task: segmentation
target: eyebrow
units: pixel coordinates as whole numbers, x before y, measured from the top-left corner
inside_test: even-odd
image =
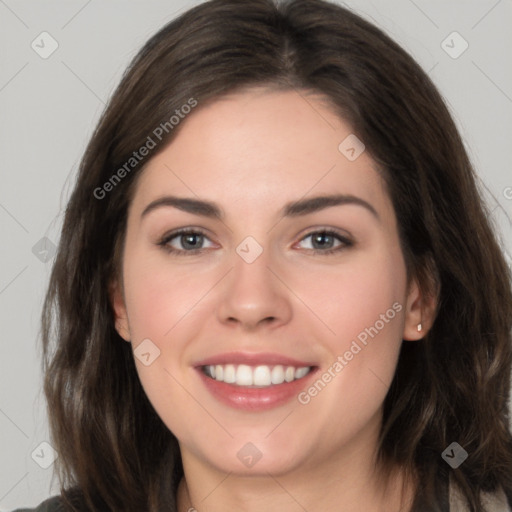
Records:
[[[290,202],[285,205],[281,212],[284,217],[296,217],[310,214],[331,207],[350,204],[360,206],[366,209],[375,217],[380,220],[380,216],[372,205],[366,201],[356,196],[343,194],[337,194],[335,195],[322,195]],[[141,214],[141,218],[158,208],[163,207],[174,207],[185,212],[210,218],[223,219],[224,215],[220,207],[216,204],[212,202],[198,199],[173,196],[165,196],[151,202],[146,207]]]
[[[374,207],[366,201],[358,197],[351,195],[338,194],[336,195],[328,195],[318,196],[289,203],[284,207],[283,215],[286,217],[294,217],[309,214],[330,207],[351,204],[366,208],[374,216],[378,219],[380,219],[379,215]]]

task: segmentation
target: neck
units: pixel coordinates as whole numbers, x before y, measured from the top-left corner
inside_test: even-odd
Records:
[[[325,512],[352,512],[356,511],[375,512],[407,512],[411,510],[414,494],[412,487],[405,487],[402,494],[403,475],[398,473],[390,481],[388,489],[370,488],[361,481],[361,485],[349,485],[352,479],[340,480],[334,478],[298,480],[291,481],[283,477],[254,477],[250,479],[227,474],[207,490],[204,486],[189,486],[185,477],[180,483],[178,491],[178,512],[218,512],[228,510],[237,510],[245,512],[259,512],[263,510],[279,510],[283,512],[297,512],[307,510],[321,510]]]
[[[258,512],[262,510],[280,510],[280,512],[297,512],[305,510],[321,510],[325,512],[363,511],[368,512],[408,512],[411,508],[414,496],[415,484],[405,478],[404,472],[398,468],[391,472],[389,479],[385,482],[380,476],[376,468],[374,454],[356,447],[356,449],[335,453],[322,463],[302,464],[293,471],[277,475],[267,472],[252,476],[238,475],[231,472],[222,472],[200,463],[196,460],[184,458],[185,475],[180,483],[178,491],[178,512],[225,512],[225,510],[239,510],[245,512]]]

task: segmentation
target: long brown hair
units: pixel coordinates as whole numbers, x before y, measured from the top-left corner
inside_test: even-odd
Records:
[[[448,479],[461,490],[471,511],[483,511],[479,492],[502,489],[512,503],[512,445],[508,404],[512,359],[512,308],[511,275],[488,220],[489,216],[475,184],[475,175],[457,130],[438,91],[418,64],[383,32],[349,10],[321,0],[213,0],[190,9],[152,36],[134,59],[102,115],[83,157],[74,190],[68,205],[42,316],[44,386],[53,445],[60,455],[55,464],[63,498],[78,511],[83,500],[91,509],[133,511],[176,510],[176,488],[183,473],[177,440],[154,411],[138,380],[131,347],[116,334],[108,286],[119,275],[127,211],[137,178],[147,162],[126,164],[156,130],[193,97],[198,109],[223,95],[256,85],[321,94],[350,125],[382,170],[396,213],[409,277],[417,277],[425,294],[439,293],[438,312],[432,329],[421,342],[403,344],[395,376],[386,398],[378,456],[384,467],[400,465],[420,482],[412,509],[416,512],[443,510]],[[455,440],[470,454],[462,465],[453,470],[440,455]],[[186,118],[173,128],[168,124],[148,159],[164,147],[186,122]]]

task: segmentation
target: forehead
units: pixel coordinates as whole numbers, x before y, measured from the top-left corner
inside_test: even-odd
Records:
[[[165,193],[180,194],[214,200],[229,209],[230,205],[243,204],[250,208],[276,207],[309,194],[330,194],[337,192],[358,195],[372,202],[387,201],[384,185],[376,165],[364,150],[355,160],[348,159],[346,151],[357,142],[350,126],[337,115],[324,98],[291,91],[273,91],[254,89],[219,99],[203,107],[199,106],[185,119],[175,139],[148,163],[138,181],[133,203],[135,208],[142,208],[144,204]]]

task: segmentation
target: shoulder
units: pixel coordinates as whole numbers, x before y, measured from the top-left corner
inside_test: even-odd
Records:
[[[482,504],[487,512],[512,512],[504,492],[501,490],[495,493],[483,493],[481,496],[482,500]],[[448,511],[453,512],[466,512],[469,510],[466,505],[465,502],[460,493],[455,486],[450,483],[449,502],[450,506]]]
[[[65,508],[63,507],[62,502],[60,496],[53,496],[40,504],[34,508],[18,508],[12,512],[65,512]]]
[[[512,510],[509,505],[506,497],[503,491],[498,492],[493,494],[482,494],[482,503],[488,512],[512,512]]]

